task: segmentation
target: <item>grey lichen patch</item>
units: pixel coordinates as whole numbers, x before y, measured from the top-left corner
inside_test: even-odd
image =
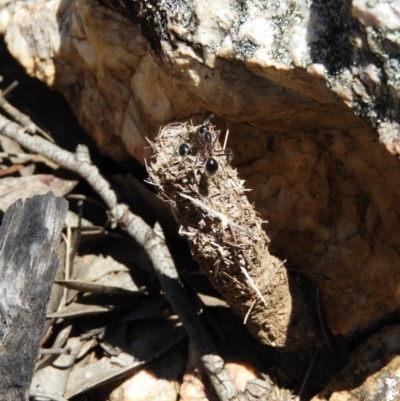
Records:
[[[233,43],[235,55],[238,60],[246,60],[251,58],[257,50],[258,49],[258,45],[250,40],[245,36],[240,42],[235,42]]]
[[[167,12],[170,19],[180,24],[184,27],[188,27],[192,23],[194,18],[193,7],[191,2],[180,0],[160,0],[158,4],[159,7]]]
[[[232,35],[235,36],[237,35],[242,24],[247,21],[248,17],[248,7],[246,2],[245,1],[239,2],[235,1],[231,1],[230,6],[232,9],[237,11],[237,13],[233,21],[232,26]]]
[[[388,78],[388,84],[394,91],[394,96],[399,96],[400,88],[400,61],[396,58],[390,58],[385,64],[385,73],[387,74]]]
[[[309,52],[313,63],[319,63],[324,65],[328,72],[326,83],[335,94],[344,101],[354,110],[355,114],[360,116],[377,129],[381,136],[381,140],[385,143],[388,127],[394,127],[393,122],[399,119],[400,115],[398,98],[399,86],[399,73],[397,65],[400,41],[398,32],[389,31],[383,32],[373,27],[362,27],[358,21],[354,18],[347,2],[338,2],[331,0],[314,0],[309,4],[314,15],[319,15],[312,22],[309,29],[318,39],[309,44]],[[378,2],[369,2],[368,7],[374,7]],[[399,143],[400,139],[399,133],[392,133],[392,137],[397,135]],[[376,72],[371,73],[371,65]]]
[[[262,221],[247,198],[243,180],[239,179],[236,170],[226,163],[225,156],[216,157],[220,168],[217,174],[211,177],[206,173],[205,168],[208,158],[198,144],[186,157],[179,156],[182,144],[194,144],[199,127],[179,123],[166,126],[151,145],[155,153],[154,160],[148,168],[150,179],[156,187],[159,193],[170,206],[173,213],[180,225],[180,233],[188,240],[193,256],[198,262],[202,271],[225,298],[235,312],[244,318],[248,314],[246,325],[250,332],[258,339],[265,344],[292,349],[304,346],[305,342],[314,341],[312,317],[299,291],[293,288],[289,289],[289,279],[285,268],[280,260],[270,254],[268,249],[269,239],[261,226]],[[217,140],[213,146],[216,154],[225,153]],[[209,127],[213,140],[217,135],[213,128]]]
[[[396,30],[391,30],[387,32],[385,36],[385,40],[383,42],[384,47],[387,52],[394,56],[396,55],[400,55],[400,32]]]
[[[161,16],[155,20],[159,28],[161,34],[160,36],[170,41],[171,36],[178,36],[182,39],[192,41],[192,36],[196,29],[197,24],[192,1],[174,0],[159,0],[157,4],[157,8],[155,15]]]
[[[267,9],[267,8],[275,3],[280,3],[276,1],[262,0],[248,0],[248,4],[252,6],[257,8],[262,11]]]
[[[271,53],[276,60],[284,64],[289,65],[293,65],[292,57],[289,50],[289,45],[291,38],[290,29],[295,25],[302,24],[303,16],[296,1],[293,1],[288,3],[288,8],[282,12],[278,8],[271,18],[275,25],[274,41],[274,45]]]

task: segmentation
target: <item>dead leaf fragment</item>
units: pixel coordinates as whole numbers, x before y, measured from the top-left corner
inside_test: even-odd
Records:
[[[43,175],[38,175],[23,177],[8,177],[0,180],[0,209],[5,212],[10,205],[20,198],[24,199],[39,194],[45,194],[51,190],[55,196],[64,196],[70,192],[77,184],[77,181],[61,179],[52,175],[48,175],[42,174]]]

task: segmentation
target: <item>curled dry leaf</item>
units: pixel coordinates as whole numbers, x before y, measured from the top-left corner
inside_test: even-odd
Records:
[[[134,288],[129,288],[133,283],[129,274],[124,272],[121,272],[109,278],[110,284],[95,283],[78,280],[60,280],[54,281],[58,284],[63,285],[68,288],[73,289],[85,293],[103,294],[112,295],[126,296],[133,297],[142,297],[145,293]]]
[[[236,170],[227,164],[225,156],[215,157],[219,165],[219,171],[215,176],[209,177],[205,170],[209,167],[206,163],[209,155],[195,139],[201,127],[176,123],[165,127],[151,145],[155,153],[154,160],[148,168],[150,179],[157,189],[159,193],[170,206],[175,217],[181,226],[180,233],[188,239],[193,256],[200,265],[201,270],[221,293],[235,312],[244,318],[247,314],[246,326],[253,335],[264,344],[291,349],[303,347],[305,342],[315,341],[314,325],[302,294],[296,287],[289,288],[289,277],[281,261],[270,253],[268,249],[269,239],[261,227],[262,221],[247,198],[243,180],[239,179]],[[217,155],[225,153],[218,141],[214,141],[217,134],[212,126],[206,126],[212,136],[214,151]],[[194,152],[189,151],[185,157],[178,156],[182,149],[179,144],[194,144]]]
[[[125,297],[114,296],[99,294],[86,294],[79,297],[78,300],[68,305],[59,311],[47,315],[48,318],[60,318],[86,316],[103,313],[120,311],[130,309],[134,306],[134,302],[141,302],[138,298],[127,303]]]

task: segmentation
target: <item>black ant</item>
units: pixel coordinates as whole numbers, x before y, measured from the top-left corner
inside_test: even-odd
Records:
[[[190,144],[184,143],[180,144],[177,149],[180,156],[185,157],[191,154],[196,154],[196,165],[199,154],[205,159],[204,168],[207,176],[211,177],[217,174],[219,169],[219,165],[215,157],[226,156],[228,164],[233,158],[233,151],[229,148],[223,149],[219,151],[215,150],[215,145],[220,135],[220,131],[216,134],[214,140],[208,126],[210,119],[214,117],[212,113],[209,118],[207,118],[193,136]]]

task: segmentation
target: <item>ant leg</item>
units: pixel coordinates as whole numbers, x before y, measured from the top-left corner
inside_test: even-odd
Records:
[[[221,133],[221,131],[219,130],[217,131],[215,131],[215,138],[212,144],[213,148],[214,148],[215,145],[218,140]]]
[[[224,155],[225,156],[227,157],[227,164],[229,164],[232,160],[234,155],[232,149],[230,148],[225,148],[224,151],[225,152]]]
[[[227,164],[229,164],[233,158],[233,152],[230,148],[226,148],[220,152],[217,152],[213,155],[217,157],[225,156],[227,161],[226,165]]]

